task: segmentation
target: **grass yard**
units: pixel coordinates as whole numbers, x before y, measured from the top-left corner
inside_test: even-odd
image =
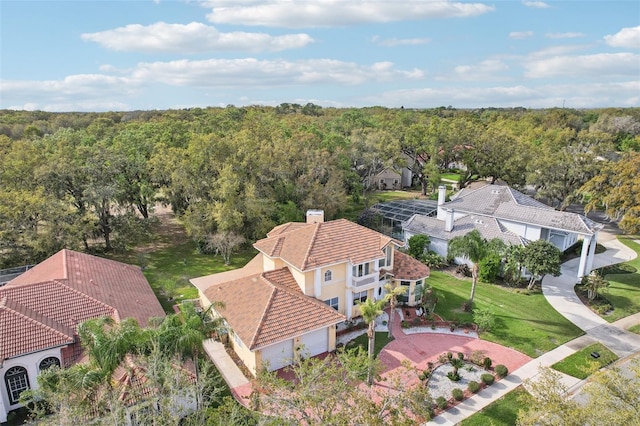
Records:
[[[619,358],[601,343],[596,343],[581,350],[551,366],[554,369],[558,371],[580,379],[585,379],[589,376],[597,371],[601,368],[617,360]],[[594,352],[600,353],[600,357],[596,359],[590,355]]]
[[[478,283],[476,290],[475,301],[476,308],[488,308],[495,314],[495,327],[491,331],[481,333],[480,338],[518,350],[534,358],[558,346],[583,334],[581,330],[558,313],[546,300],[541,292],[527,292],[526,290],[506,288],[486,283]],[[460,280],[442,272],[433,271],[427,283],[445,295],[445,300],[437,304],[436,312],[446,320],[456,320],[463,323],[473,321],[473,314],[462,311],[461,306],[470,297],[471,279]]]
[[[482,410],[469,417],[461,422],[461,426],[483,426],[487,425],[498,426],[511,426],[516,424],[518,412],[520,408],[524,408],[521,402],[521,397],[526,394],[526,390],[521,386],[506,394],[507,395],[495,401]]]
[[[609,315],[603,316],[608,322],[613,322],[624,317],[640,312],[640,245],[634,241],[640,239],[640,236],[619,236],[618,240],[635,251],[639,256],[635,259],[629,262],[624,263],[624,268],[626,273],[614,273],[606,274],[605,278],[610,284],[607,291],[602,294],[610,302],[614,309]]]
[[[634,333],[639,334],[640,334],[640,324],[636,324],[628,328],[627,330]]]
[[[389,338],[387,332],[375,332],[375,354],[376,358],[379,353],[387,344],[393,340],[393,338]],[[366,333],[365,333],[348,342],[345,346],[346,349],[356,348],[354,347],[360,346],[365,352],[368,351],[368,337]]]
[[[452,181],[458,182],[459,179],[461,175],[458,173],[444,173],[440,174],[440,176],[441,179],[446,179]]]

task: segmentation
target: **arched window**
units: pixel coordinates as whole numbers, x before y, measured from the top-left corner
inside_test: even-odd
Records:
[[[324,274],[324,281],[327,282],[331,281],[332,279],[332,272],[331,270],[327,270]]]
[[[20,394],[24,391],[30,388],[27,371],[24,367],[16,366],[9,368],[5,374],[5,382],[11,405],[18,403]]]
[[[49,368],[53,366],[61,367],[60,366],[60,362],[58,358],[56,357],[47,357],[40,362],[39,366],[39,370],[41,371]]]

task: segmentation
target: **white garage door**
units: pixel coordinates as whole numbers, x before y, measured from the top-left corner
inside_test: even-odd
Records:
[[[308,354],[310,356],[314,356],[328,351],[328,332],[327,327],[319,330],[303,335],[300,340],[303,345],[304,343],[304,354]]]
[[[293,340],[289,340],[266,347],[262,351],[262,361],[269,361],[269,370],[271,371],[279,369],[290,364],[293,357]]]

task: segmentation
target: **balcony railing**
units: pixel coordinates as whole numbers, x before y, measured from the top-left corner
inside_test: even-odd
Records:
[[[360,277],[354,277],[352,278],[353,286],[358,288],[372,284],[378,281],[377,277],[377,273],[375,274],[371,274]]]

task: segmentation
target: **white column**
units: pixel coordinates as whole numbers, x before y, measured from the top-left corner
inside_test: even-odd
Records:
[[[353,296],[353,294],[349,288],[348,287],[345,291],[345,314],[347,318],[347,320],[350,320],[352,316]]]
[[[347,262],[346,265],[346,286],[347,288],[351,288],[353,284],[353,276],[352,272],[353,272],[351,263]]]
[[[590,246],[587,260],[586,264],[586,268],[584,272],[585,275],[590,273],[593,268],[593,264],[597,242],[597,234],[598,236],[597,230],[593,235]]]
[[[578,268],[577,275],[578,278],[582,278],[585,274],[585,270],[588,256],[590,241],[591,243],[592,236],[584,236],[583,241],[579,266]]]
[[[321,297],[321,284],[322,286],[321,279],[321,268],[317,268],[315,271],[314,276],[314,297],[318,299],[322,298]]]

